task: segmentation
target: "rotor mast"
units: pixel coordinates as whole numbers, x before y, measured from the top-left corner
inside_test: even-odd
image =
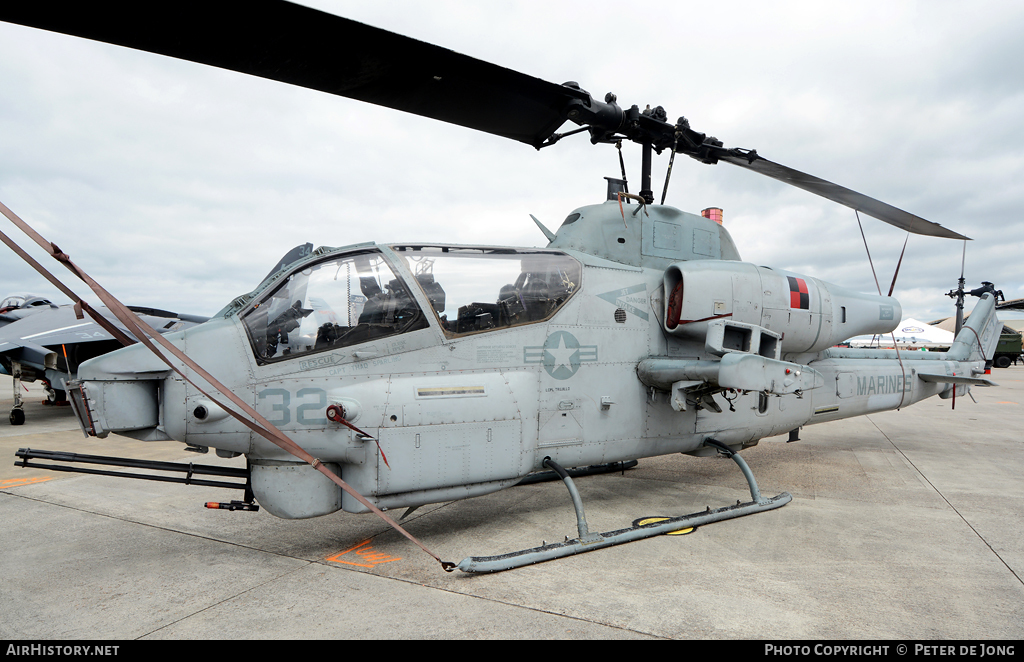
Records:
[[[964,272],[966,252],[966,240],[963,247],[961,273],[958,282],[958,288],[947,293],[947,295],[955,300],[956,314],[954,336],[959,335],[963,325],[964,315],[963,315],[965,296],[965,282]]]
[[[620,143],[624,139],[640,144],[642,149],[641,184],[639,195],[647,204],[653,204],[654,198],[652,183],[652,152],[660,153],[667,148],[673,151],[678,150],[680,138],[694,152],[689,155],[708,163],[714,163],[717,159],[710,150],[721,146],[721,142],[690,129],[689,124],[685,117],[680,117],[675,125],[667,123],[667,114],[662,106],[652,108],[648,105],[642,112],[636,104],[627,109],[620,108],[615,93],[606,94],[603,102],[596,100],[576,82],[570,81],[563,84],[563,88],[574,97],[567,103],[566,118],[579,125],[581,129],[562,134],[554,133],[536,147],[539,149],[553,144],[566,136],[586,129],[590,134],[592,144],[605,143]]]
[[[649,141],[642,142],[641,188],[639,195],[649,205],[654,203],[654,197],[652,187],[652,154],[653,148]]]

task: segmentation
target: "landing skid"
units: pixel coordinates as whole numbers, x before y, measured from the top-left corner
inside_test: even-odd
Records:
[[[20,363],[16,361],[12,361],[12,367],[11,372],[13,380],[14,396],[14,405],[9,416],[9,421],[11,425],[22,425],[25,420],[25,415],[23,407],[23,399],[21,392],[22,385],[21,380],[22,372]]]
[[[752,501],[731,506],[658,521],[654,523],[621,529],[598,534],[589,532],[579,494],[566,470],[549,458],[543,463],[559,474],[569,491],[576,511],[579,537],[562,543],[547,544],[539,547],[491,557],[469,557],[461,561],[457,567],[464,572],[471,573],[497,572],[573,555],[715,522],[779,508],[792,500],[792,496],[786,491],[772,498],[762,497],[752,473],[744,460],[736,453],[724,445],[709,439],[704,445],[712,446],[737,463],[746,478],[750,489]]]

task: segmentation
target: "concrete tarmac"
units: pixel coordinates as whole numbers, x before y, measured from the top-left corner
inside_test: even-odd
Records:
[[[992,371],[997,388],[974,388],[972,399],[928,400],[907,409],[804,428],[797,443],[771,438],[742,453],[767,497],[788,490],[795,499],[781,509],[701,527],[689,535],[663,536],[511,571],[479,576],[444,572],[433,559],[371,515],[336,514],[311,520],[285,521],[268,514],[204,509],[203,502],[237,500],[242,494],[227,490],[14,468],[17,447],[245,466],[240,461],[186,453],[177,442],[142,443],[115,437],[85,440],[69,410],[39,405],[43,391],[31,385],[25,426],[0,425],[0,639],[576,639],[646,638],[977,640],[1024,639],[1024,366]],[[406,520],[407,528],[446,561],[508,552],[576,536],[575,515],[565,486],[558,482],[517,487],[484,497],[420,508]],[[635,470],[577,479],[591,531],[610,531],[644,516],[675,516],[750,500],[744,477],[731,460],[676,455],[642,460]],[[11,408],[11,381],[0,380],[0,408]]]

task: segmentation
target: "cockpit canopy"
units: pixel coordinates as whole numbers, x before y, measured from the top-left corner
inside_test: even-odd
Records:
[[[57,307],[45,298],[29,294],[23,295],[17,295],[13,294],[5,297],[0,303],[0,312],[4,312],[15,309],[22,308],[49,307]]]
[[[259,362],[263,363],[362,343],[429,327],[428,317],[417,303],[401,270],[393,267],[379,248],[366,248],[329,256],[295,271],[261,295],[241,317]],[[580,288],[581,263],[564,253],[552,250],[408,245],[391,247],[429,302],[441,331],[450,338],[547,320]]]
[[[398,245],[391,248],[402,258],[429,300],[439,323],[446,336],[452,337],[510,327],[549,319],[580,287],[581,265],[573,258],[561,252],[546,250],[409,245]]]

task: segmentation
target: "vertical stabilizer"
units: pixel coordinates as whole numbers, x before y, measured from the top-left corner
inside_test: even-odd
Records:
[[[948,358],[959,361],[978,360],[991,360],[995,352],[1002,326],[996,315],[996,301],[994,295],[990,293],[985,293],[977,304],[947,353]]]

